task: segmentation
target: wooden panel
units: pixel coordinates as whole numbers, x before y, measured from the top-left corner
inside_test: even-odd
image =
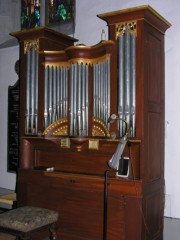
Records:
[[[144,112],[145,120],[145,149],[144,147],[145,160],[144,177],[148,182],[157,180],[163,177],[163,152],[164,124],[164,88],[163,73],[164,69],[163,64],[163,36],[161,32],[151,26],[146,23],[146,40],[145,45],[147,54],[146,59],[147,63],[145,67],[145,93],[147,93],[145,97],[145,114]]]
[[[49,139],[43,138],[25,137],[27,138],[22,138],[23,151],[21,153],[22,158],[21,167],[25,168],[42,167],[54,167],[56,170],[78,172],[82,172],[92,174],[99,174],[103,175],[105,171],[109,169],[108,166],[108,162],[112,157],[114,153],[119,142],[105,139],[97,139],[99,148],[94,150],[95,149],[89,149],[89,139],[84,140],[84,142],[80,141],[76,143],[74,139],[68,139],[71,143],[69,148],[64,148],[60,146],[60,139],[56,138]],[[130,157],[130,170],[129,179],[140,179],[140,148],[141,144],[140,141],[129,141],[125,149],[124,156]],[[81,148],[80,150],[79,145]]]
[[[158,239],[162,239],[163,225],[163,215],[164,211],[163,200],[163,194],[162,189],[157,190],[159,191],[155,191],[148,196],[145,201],[146,203],[145,217],[146,231],[147,232],[145,240],[150,240],[152,239],[154,240]]]
[[[161,89],[162,85],[161,86],[162,76],[162,69],[161,65],[162,59],[161,39],[159,39],[159,36],[155,35],[151,32],[148,35],[147,45],[146,46],[148,49],[148,66],[147,75],[148,87],[147,85],[148,93],[148,100],[153,103],[156,104],[160,104],[161,102],[161,93],[163,89]]]
[[[73,240],[79,238],[85,239],[98,240],[103,238],[103,227],[104,205],[104,177],[95,177],[84,175],[81,176],[69,174],[51,173],[42,173],[42,171],[24,170],[26,171],[20,171],[19,176],[18,185],[21,191],[20,195],[23,206],[25,204],[59,210],[60,215],[59,222],[59,238]],[[139,211],[138,205],[127,199],[121,190],[121,185],[123,191],[124,182],[115,183],[116,179],[112,181],[109,178],[108,203],[108,214],[107,229],[108,239],[113,240],[121,239],[122,240],[126,239],[130,240],[131,239],[124,236],[129,235],[128,230],[130,226],[126,225],[125,221],[128,209],[130,207],[133,213]],[[133,222],[134,228],[133,232],[137,235],[140,234],[136,218],[131,220]],[[127,186],[126,191],[130,192],[128,195],[132,194],[129,190],[130,185],[134,188],[134,182],[127,182]],[[137,189],[137,197],[134,189],[134,199],[141,197]],[[128,212],[128,219],[133,217]],[[138,188],[139,190],[139,183],[137,183]]]
[[[146,170],[147,168],[146,177],[148,181],[150,181],[159,180],[157,179],[161,178],[161,158],[162,160],[161,151],[161,143],[162,145],[161,138],[161,128],[159,127],[161,123],[160,120],[160,114],[156,113],[150,113],[148,119],[148,130],[149,134],[148,137],[148,145],[147,154],[148,160],[147,158],[147,163]]]

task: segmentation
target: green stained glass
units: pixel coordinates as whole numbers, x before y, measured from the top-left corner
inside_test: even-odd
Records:
[[[63,23],[68,24],[74,26],[75,8],[75,0],[21,0],[21,30],[22,30],[39,27],[41,24],[44,25],[52,27],[60,25],[63,25]],[[67,30],[67,26],[66,24],[66,28]],[[63,32],[64,30],[61,29]]]
[[[61,22],[65,22],[73,19],[74,17],[75,1],[73,0],[49,0],[48,5],[48,10],[46,11],[48,16],[48,17],[47,21],[49,25],[50,24]]]
[[[59,4],[61,5],[58,5],[58,8],[55,16],[58,18],[63,19],[61,20],[66,20],[67,18],[67,11],[64,5],[63,4]]]
[[[22,30],[26,29],[35,28],[40,26],[40,0],[21,0],[21,28]]]

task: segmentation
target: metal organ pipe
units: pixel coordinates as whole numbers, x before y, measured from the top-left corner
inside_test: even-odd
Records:
[[[86,129],[87,131],[86,124],[86,113],[85,115],[86,109],[86,81],[84,80],[86,80],[85,76],[86,77],[85,73],[86,71],[86,65],[85,65],[83,66],[82,67],[82,89],[85,89],[82,92],[82,99],[81,97],[82,101],[82,133],[81,131],[82,136],[86,135],[87,134]]]
[[[38,98],[38,55],[37,51],[33,48],[31,48],[27,51],[26,55],[27,65],[26,80],[27,78],[26,85],[26,128],[25,133],[28,134],[37,134],[37,118]]]
[[[38,126],[37,122],[38,116],[37,118],[38,114],[38,54],[36,51],[35,56],[35,133],[36,135],[38,131],[37,126]]]
[[[31,133],[35,133],[34,124],[34,113],[35,105],[34,107],[35,101],[35,70],[34,72],[35,68],[35,52],[33,48],[31,51],[30,69],[31,73],[30,84],[30,93],[31,97],[30,102],[30,108],[31,120],[31,124],[30,129],[31,127]]]
[[[96,131],[97,136],[102,134],[109,129],[109,124],[108,120],[110,115],[110,58],[111,46],[116,44],[112,41],[106,41],[91,47],[81,46],[78,48],[75,46],[68,48],[63,51],[52,53],[52,59],[45,55],[45,61],[49,59],[51,60],[48,62],[44,62],[44,128],[61,119],[65,119],[59,123],[63,124],[68,121],[68,123],[65,127],[69,126],[69,132],[70,136],[87,136],[92,134]],[[37,118],[38,110],[38,78],[39,50],[39,41],[37,40],[32,42],[27,42],[26,47],[27,62],[26,85],[26,120],[25,124],[26,130],[26,134],[38,134]],[[91,126],[88,125],[89,117],[89,93],[89,71],[93,70],[90,74],[93,73],[93,116],[92,121],[95,120],[95,124]],[[82,58],[81,50],[84,51],[85,57]],[[55,56],[55,61],[53,60],[54,54],[60,54]],[[101,120],[100,121],[97,126],[97,119]],[[73,58],[76,53],[77,57]],[[60,57],[58,61],[56,57]],[[94,59],[93,56],[97,56]],[[49,55],[48,51],[46,54]]]
[[[101,119],[107,126],[108,124],[108,118],[110,114],[110,59],[109,57],[104,60],[105,61],[99,62],[93,65],[93,111],[94,117]]]
[[[45,128],[47,127],[49,123],[48,118],[48,77],[49,67],[48,65],[45,69],[45,80],[44,95],[44,122]]]
[[[47,89],[49,90],[48,95],[48,108],[49,124],[53,123],[52,122],[52,68],[54,67],[50,67],[49,69],[48,76],[48,84]]]
[[[132,35],[131,37],[131,41],[132,57],[132,62],[131,67],[132,65],[131,72],[131,77],[132,81],[131,90],[131,136],[134,137],[135,137],[135,120],[136,102],[136,39],[135,35]]]
[[[108,128],[109,130],[109,126],[108,119],[110,115],[110,58],[108,58],[106,62],[107,67],[106,68],[106,73],[107,71],[106,78],[106,87],[107,85],[106,90],[106,97],[107,95],[106,102],[107,109],[106,112],[107,112],[106,117],[106,123],[108,123]]]
[[[52,101],[53,99],[52,107],[53,111],[52,109],[52,122],[55,122],[57,119],[57,111],[56,113],[57,107],[57,76],[56,72],[57,68],[55,67],[53,67],[53,72],[52,70],[53,76],[52,80],[53,78],[52,84],[53,88],[52,86],[52,94],[53,98]]]
[[[73,84],[73,88],[70,90],[74,91],[73,98],[73,106],[72,104],[73,110],[72,109],[73,115],[73,131],[72,135],[78,136],[76,135],[78,135],[77,132],[77,68],[78,64],[73,64],[74,69],[74,73],[72,77],[73,77],[72,81],[74,82]]]
[[[82,111],[81,106],[82,90],[81,87],[82,89],[82,80],[81,71],[83,71],[83,65],[79,64],[77,64],[77,101],[78,99],[77,104],[77,118],[78,122],[77,126],[79,134],[78,135],[82,136],[82,123],[83,121],[82,122],[81,109]]]
[[[97,68],[98,66],[99,65],[95,64],[93,70],[93,77],[94,81],[93,88],[94,97],[93,104],[93,115],[96,117],[98,114],[98,92],[97,85],[98,87],[97,81],[98,79],[97,74]],[[96,78],[97,80],[95,80]]]
[[[88,126],[87,128],[88,120],[88,91],[89,93],[88,86],[89,68],[88,64],[82,62],[80,63],[75,63],[71,64],[70,69],[70,82],[71,86],[70,93],[70,135],[73,136],[87,136],[88,134]]]
[[[44,117],[45,129],[54,122],[63,118],[64,118],[68,121],[69,135],[72,136],[80,136],[84,137],[89,135],[91,130],[94,135],[94,129],[98,129],[97,134],[101,131],[103,132],[109,125],[108,121],[110,114],[110,50],[109,46],[116,45],[111,40],[91,48],[82,46],[78,47],[71,47],[60,53],[60,58],[58,62],[44,63],[45,64],[44,101]],[[93,117],[98,118],[103,129],[94,125],[89,127],[89,78],[89,74],[90,70],[93,75]],[[81,51],[85,51],[88,57],[82,57]],[[98,57],[94,58],[93,57],[96,52],[97,47]],[[107,53],[103,54],[105,50]]]
[[[130,62],[130,34],[127,30],[125,33],[125,44],[124,48],[125,54],[125,60],[124,71],[125,69],[124,76],[124,109],[125,119],[129,127],[130,121]]]
[[[67,79],[67,71],[68,71],[67,67],[63,66],[55,66],[51,65],[51,66],[47,65],[45,68],[45,77],[44,98],[44,118],[45,128],[46,128],[51,124],[59,119],[67,117],[67,92],[68,94],[67,86],[68,88]]]
[[[67,68],[64,68],[64,74],[63,81],[64,85],[63,83],[64,88],[63,95],[63,110],[62,114],[63,118],[67,118],[67,114],[68,108],[67,110],[68,106],[68,84],[67,86],[68,80],[68,76],[67,72],[68,74]]]
[[[118,93],[119,100],[118,109],[118,113],[119,119],[121,119],[123,119],[124,115],[124,70],[123,72],[124,66],[124,38],[125,37],[121,36],[118,38],[119,54],[119,86]],[[120,136],[123,136],[123,122],[120,120],[119,120],[118,125],[119,123],[119,132]]]
[[[89,67],[87,63],[85,66],[85,87],[84,85],[85,91],[85,105],[84,109],[85,121],[84,131],[84,135],[88,135],[88,108],[89,110],[88,106],[88,102],[89,94],[88,96],[89,88],[89,84],[88,86],[89,80]]]
[[[74,74],[74,66],[72,63],[70,70],[70,135],[73,135],[74,130],[73,126],[74,126],[73,122],[74,116],[74,111],[73,113],[74,104],[73,106],[74,100],[73,102],[74,98],[74,90],[73,92],[74,86],[74,80],[73,82],[74,76],[73,78]]]
[[[60,70],[58,66],[57,68],[57,117],[59,120],[60,116],[60,112],[61,108],[60,103],[60,93],[59,89],[61,89],[59,78],[60,78]]]
[[[123,119],[127,122],[131,137],[135,137],[135,115],[136,105],[135,101],[136,85],[136,76],[135,72],[136,66],[135,60],[136,54],[136,38],[135,34],[130,32],[128,28],[128,26],[126,26],[126,28],[125,32],[118,37],[119,57],[119,76],[118,99],[118,118]],[[121,138],[124,134],[125,128],[125,126],[123,126],[123,122],[119,119],[118,129],[119,127],[119,134]]]
[[[27,66],[26,79],[26,117],[25,115],[26,119],[26,123],[25,126],[26,124],[25,133],[28,134],[29,132],[30,116],[30,73],[31,75],[30,68],[30,51],[28,51],[26,55]]]

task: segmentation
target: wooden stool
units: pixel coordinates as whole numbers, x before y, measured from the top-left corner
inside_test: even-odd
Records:
[[[0,232],[2,232],[10,234],[20,238],[21,239],[25,240],[29,239],[38,232],[48,230],[50,231],[50,238],[51,240],[55,240],[57,239],[56,230],[58,218],[58,212],[52,210],[41,208],[29,206],[24,206],[26,207],[22,207],[11,210],[0,214]]]

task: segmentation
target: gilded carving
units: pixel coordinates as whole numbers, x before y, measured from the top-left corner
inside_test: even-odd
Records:
[[[136,35],[136,21],[132,22],[120,23],[116,24],[116,38],[118,38],[120,36],[124,35],[125,31],[127,31],[131,34]]]
[[[68,133],[68,123],[67,119],[61,119],[59,120],[55,122],[54,122],[45,129],[43,134],[48,136],[61,135],[67,135]]]
[[[69,60],[69,63],[73,64],[76,63],[81,64],[94,65],[98,63],[99,63],[103,62],[109,58],[110,58],[110,54],[106,54],[100,57],[89,59],[91,58],[74,58]]]
[[[92,132],[92,136],[106,137],[110,135],[108,130],[105,124],[101,119],[93,117],[93,123]]]
[[[39,39],[32,39],[34,40],[24,41],[24,54],[26,54],[29,50],[33,49],[37,51],[38,53],[39,49]]]

